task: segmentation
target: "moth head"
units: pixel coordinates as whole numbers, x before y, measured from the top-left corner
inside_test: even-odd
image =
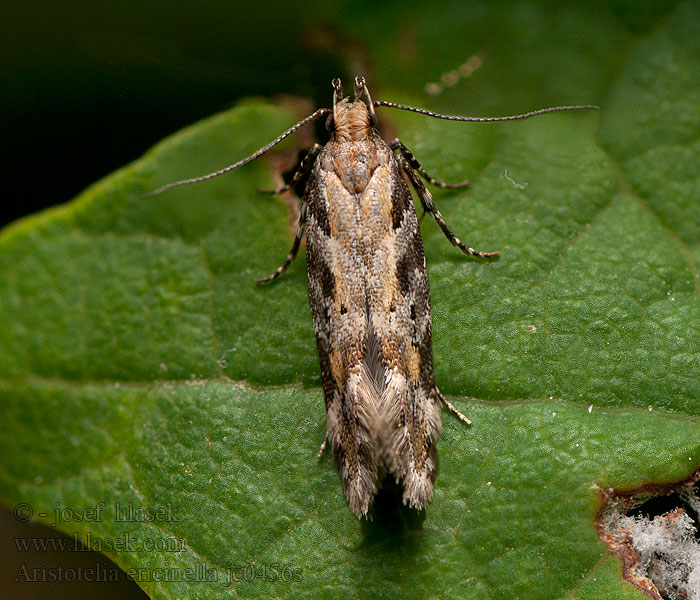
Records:
[[[348,141],[352,142],[365,140],[370,135],[372,127],[376,126],[376,116],[370,94],[363,77],[355,77],[355,96],[354,101],[350,103],[349,98],[343,96],[342,84],[340,79],[334,79],[332,83],[334,89],[332,114],[327,119],[326,126],[335,141],[344,142]],[[362,100],[363,94],[366,98],[366,102]]]

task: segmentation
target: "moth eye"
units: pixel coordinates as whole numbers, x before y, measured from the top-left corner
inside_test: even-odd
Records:
[[[347,308],[345,306],[341,306],[340,313],[342,315],[346,314],[347,312]]]
[[[334,115],[330,114],[327,119],[325,125],[328,132],[331,133],[335,130],[335,125],[334,121],[333,116]]]
[[[370,127],[372,128],[376,127],[377,123],[377,119],[375,114],[371,112],[369,114],[369,119]]]

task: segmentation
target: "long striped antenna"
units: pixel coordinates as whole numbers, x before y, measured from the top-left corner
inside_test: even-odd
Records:
[[[598,106],[593,105],[549,107],[528,112],[523,114],[498,117],[466,117],[445,115],[406,105],[381,100],[372,102],[364,78],[358,77],[355,81],[355,88],[356,102],[358,97],[362,92],[367,96],[370,110],[373,114],[373,107],[386,107],[409,111],[444,120],[468,122],[491,122],[520,120],[547,113],[564,111],[587,110],[598,110]],[[342,96],[342,87],[339,79],[333,79],[334,95],[333,108],[321,108],[303,119],[287,130],[271,142],[244,159],[213,172],[201,176],[169,183],[154,191],[144,194],[144,197],[159,195],[174,188],[209,180],[234,170],[256,159],[268,151],[287,137],[295,132],[307,123],[323,116],[333,113],[336,105]]]
[[[500,117],[466,117],[445,115],[414,107],[380,100],[373,103],[376,108],[381,106],[414,112],[436,118],[453,121],[472,122],[493,122],[519,120],[524,119],[543,114],[554,112],[584,110],[598,110],[600,107],[593,105],[569,106],[561,106],[544,108],[517,115],[513,115]]]
[[[234,170],[256,159],[268,151],[287,137],[295,132],[307,123],[332,112],[332,109],[325,108],[321,108],[303,119],[287,130],[271,142],[258,150],[251,155],[235,163],[218,170],[205,175],[188,179],[173,182],[165,185],[154,191],[146,193],[143,197],[148,197],[158,195],[168,191],[174,188],[209,180]]]

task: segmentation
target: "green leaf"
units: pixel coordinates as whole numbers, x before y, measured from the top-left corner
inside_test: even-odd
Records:
[[[437,179],[472,181],[466,191],[433,194],[450,227],[471,247],[502,252],[496,261],[469,260],[452,248],[429,217],[422,222],[433,301],[436,381],[475,424],[469,429],[445,413],[435,500],[422,514],[395,505],[391,490],[379,498],[372,522],[358,522],[348,508],[330,458],[314,459],[326,429],[320,378],[307,300],[303,256],[272,286],[254,283],[279,265],[291,245],[290,214],[283,200],[258,195],[255,188],[273,186],[273,171],[262,159],[222,178],[147,199],[142,194],[170,181],[210,172],[249,154],[295,122],[297,116],[271,103],[251,100],[175,135],[132,165],[97,183],[69,204],[14,224],[0,235],[0,454],[0,494],[6,504],[28,503],[50,523],[54,507],[105,507],[101,519],[60,522],[60,530],[105,541],[131,538],[134,546],[104,550],[154,598],[284,597],[639,598],[641,594],[622,581],[620,563],[597,538],[594,522],[601,487],[628,488],[683,479],[700,466],[700,281],[700,198],[696,167],[700,158],[700,2],[691,2],[647,20],[617,1],[613,9],[477,3],[415,8],[405,29],[374,36],[373,24],[391,13],[359,11],[345,19],[346,33],[363,42],[376,61],[381,97],[459,114],[525,110],[556,102],[601,101],[601,114],[555,114],[499,125],[449,123],[387,109],[379,113]],[[435,81],[490,41],[499,29],[504,39],[472,76],[435,98],[420,97],[421,83]],[[160,509],[150,521],[118,520],[118,509]],[[145,539],[167,546],[144,550]],[[462,32],[467,13],[473,38]]]

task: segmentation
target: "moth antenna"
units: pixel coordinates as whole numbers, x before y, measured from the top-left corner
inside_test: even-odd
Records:
[[[268,151],[287,137],[295,132],[308,122],[330,113],[331,109],[325,108],[317,110],[294,125],[268,144],[261,148],[251,155],[235,163],[218,170],[202,176],[178,181],[167,184],[154,191],[146,193],[143,197],[148,197],[158,195],[177,187],[202,182],[219,176],[234,170],[256,159]]]
[[[445,115],[414,107],[385,101],[375,101],[373,106],[378,107],[382,106],[414,112],[436,118],[453,121],[476,122],[491,122],[520,120],[547,113],[564,111],[585,110],[599,110],[599,106],[593,105],[569,106],[561,106],[544,108],[517,115],[513,115],[500,117],[466,117]]]
[[[355,101],[363,94],[366,96],[369,113],[373,123],[376,123],[376,114],[374,108],[375,104],[373,102],[368,88],[364,77],[360,76],[355,78]]]

